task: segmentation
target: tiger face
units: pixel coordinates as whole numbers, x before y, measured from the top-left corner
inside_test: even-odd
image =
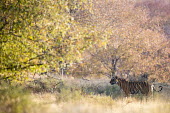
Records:
[[[114,77],[113,76],[110,82],[111,85],[117,84],[118,83],[117,76]]]

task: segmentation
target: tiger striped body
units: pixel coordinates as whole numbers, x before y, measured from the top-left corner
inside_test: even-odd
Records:
[[[119,86],[124,92],[126,96],[129,96],[129,94],[135,94],[140,93],[146,95],[148,95],[151,91],[151,86],[148,82],[144,81],[146,82],[138,81],[134,82],[130,81],[125,81],[127,80],[123,79],[117,77],[113,77],[110,82],[111,85],[118,84]],[[163,87],[159,87],[161,88],[159,91],[163,90],[162,89],[162,88]],[[154,88],[152,89],[156,91]]]

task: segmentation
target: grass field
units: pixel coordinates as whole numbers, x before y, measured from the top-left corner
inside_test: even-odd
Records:
[[[48,94],[44,94],[42,95],[34,95],[34,99],[35,98],[37,103],[41,104],[37,112],[46,113],[169,113],[170,111],[170,102],[163,100],[159,99],[161,98],[157,98],[154,100],[147,100],[147,102],[144,98],[142,101],[132,97],[127,98],[111,99],[113,98],[106,96],[95,95],[91,95],[85,96],[77,100],[72,100],[65,102],[56,103],[56,100],[54,95]]]
[[[28,84],[22,88],[12,87],[9,89],[6,87],[1,87],[1,93],[0,91],[1,101],[0,99],[1,106],[0,113],[170,113],[170,105],[169,90],[169,86],[166,86],[163,91],[159,93],[155,93],[154,96],[145,97],[140,95],[134,95],[128,98],[124,97],[123,93],[118,86],[112,86],[109,84],[109,80],[94,80],[90,81],[78,80],[61,80],[45,79],[43,80],[37,80]],[[27,96],[24,95],[26,90],[30,91],[30,94],[26,93]]]

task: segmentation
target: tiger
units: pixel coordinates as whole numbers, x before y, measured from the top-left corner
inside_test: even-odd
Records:
[[[126,96],[129,96],[131,94],[138,94],[140,93],[147,96],[151,92],[155,91],[159,92],[164,88],[161,86],[158,87],[161,88],[157,91],[154,86],[155,85],[151,85],[146,81],[126,81],[125,79],[119,78],[116,76],[114,78],[113,76],[110,82],[111,85],[118,84],[118,85],[124,92]]]

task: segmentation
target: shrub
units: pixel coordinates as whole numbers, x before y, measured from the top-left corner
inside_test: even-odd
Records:
[[[47,79],[36,79],[28,83],[27,82],[26,88],[28,89],[34,93],[43,93],[47,92],[51,93],[58,92],[58,88],[62,87],[63,81],[61,80],[49,78],[45,78]]]
[[[29,92],[28,92],[21,87],[16,85],[11,85],[4,83],[0,85],[0,113],[29,113],[34,112],[30,110],[32,109],[30,109],[32,104],[31,103],[30,99],[29,98]]]
[[[71,100],[75,100],[73,101],[80,99],[82,97],[81,92],[80,90],[71,89],[67,88],[64,88],[63,90],[62,88],[60,93],[57,93],[56,98],[56,102],[65,102]]]

